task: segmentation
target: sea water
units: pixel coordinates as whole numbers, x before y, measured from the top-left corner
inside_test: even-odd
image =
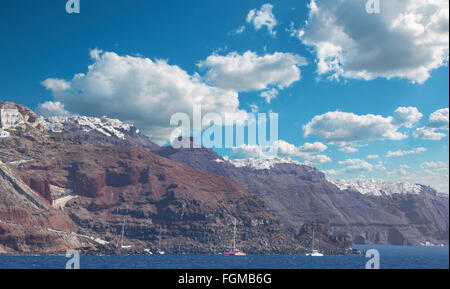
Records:
[[[369,260],[365,255],[349,256],[333,256],[313,257],[289,255],[249,255],[244,257],[217,255],[130,255],[108,256],[80,256],[80,269],[87,269],[365,269],[366,264]],[[364,252],[373,248],[379,251],[381,269],[449,269],[449,247],[386,246],[354,246]],[[5,269],[64,269],[69,259],[64,256],[0,256],[0,268]]]

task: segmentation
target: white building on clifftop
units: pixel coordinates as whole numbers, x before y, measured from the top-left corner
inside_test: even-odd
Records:
[[[15,108],[3,108],[0,113],[1,125],[1,129],[15,128],[16,127],[24,124],[24,120],[23,117],[19,111]]]

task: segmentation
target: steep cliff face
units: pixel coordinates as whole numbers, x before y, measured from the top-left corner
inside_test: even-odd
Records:
[[[66,215],[52,208],[50,203],[25,184],[11,167],[0,161],[0,253],[52,253],[63,252],[69,249],[82,249],[91,247],[90,241],[85,238],[79,238],[71,233],[77,231],[77,227],[73,221]]]
[[[208,148],[192,149],[155,148],[154,154],[146,142],[130,142],[131,132],[126,125],[109,120],[78,117],[77,121],[71,120],[60,125],[60,120],[54,120],[48,135],[37,121],[10,137],[0,139],[0,159],[27,188],[38,194],[42,204],[62,215],[76,226],[64,230],[76,230],[80,240],[85,240],[84,236],[92,236],[109,242],[106,249],[103,242],[79,242],[92,250],[113,250],[118,244],[123,222],[126,221],[125,240],[136,248],[155,248],[159,246],[159,237],[166,251],[189,253],[227,251],[231,243],[233,220],[238,219],[238,246],[251,253],[301,253],[309,249],[304,224],[320,224],[334,235],[323,234],[323,242],[334,252],[344,252],[349,239],[333,236],[351,236],[356,243],[400,244],[420,244],[428,241],[435,244],[448,243],[448,200],[425,186],[413,185],[414,193],[365,193],[330,182],[320,171],[293,161],[281,159],[229,162]],[[26,113],[31,113],[25,108],[20,109]],[[40,224],[40,219],[33,224]]]
[[[77,240],[71,240],[73,246],[86,247],[93,251],[106,249],[92,242],[82,242],[84,235],[104,240],[113,251],[119,243],[123,222],[126,221],[124,242],[136,250],[147,248],[156,250],[160,243],[165,251],[191,253],[228,251],[231,245],[234,219],[238,224],[238,246],[249,253],[303,253],[306,249],[294,238],[283,231],[278,221],[257,196],[225,177],[208,174],[154,154],[143,148],[130,147],[98,146],[74,140],[47,135],[38,129],[0,140],[0,159],[31,196],[28,200],[29,206],[24,206],[19,199],[11,207],[8,199],[1,199],[0,215],[8,227],[2,229],[8,237],[0,238],[3,249],[21,252],[33,252],[42,246],[42,253],[53,248],[58,250],[70,247],[49,239],[64,233],[56,233],[47,229],[76,233]],[[35,245],[28,247],[27,234],[18,234],[18,230],[10,228],[9,221],[20,227],[32,225],[45,231],[46,235],[36,235]],[[10,188],[1,189],[1,197],[7,196]],[[36,217],[33,210],[49,212]],[[38,207],[31,210],[31,203]],[[47,246],[40,244],[49,241]]]
[[[297,234],[304,223],[326,224],[334,234],[349,233],[357,243],[394,244],[413,244],[417,245],[429,242],[435,244],[448,243],[449,209],[448,198],[437,194],[432,189],[418,185],[413,186],[419,190],[413,194],[408,193],[378,194],[366,194],[353,190],[341,190],[334,184],[329,182],[321,172],[313,168],[298,163],[275,159],[263,161],[243,162],[228,162],[212,151],[205,148],[201,149],[181,149],[177,150],[170,147],[165,147],[155,153],[210,173],[224,176],[242,185],[261,198],[270,210],[278,217],[285,228],[293,235]]]

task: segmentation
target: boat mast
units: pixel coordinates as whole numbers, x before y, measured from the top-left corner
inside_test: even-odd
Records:
[[[315,237],[315,232],[313,227],[313,232],[312,247],[312,251],[314,251],[314,247]]]
[[[122,226],[121,239],[121,247],[123,247],[124,232],[126,220],[124,219]]]
[[[237,222],[235,218],[234,223],[234,229],[233,244],[233,250],[235,250],[236,246],[236,222]]]
[[[161,236],[162,232],[161,234],[162,230],[161,232],[161,227],[160,225],[159,239],[159,247],[158,245],[160,252],[161,250]]]

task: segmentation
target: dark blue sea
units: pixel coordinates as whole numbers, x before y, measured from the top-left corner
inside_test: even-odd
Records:
[[[365,269],[366,264],[369,260],[365,255],[357,256],[333,256],[315,257],[280,255],[251,255],[244,257],[228,257],[220,255],[131,255],[127,256],[80,256],[79,263],[81,269]],[[379,264],[381,269],[449,269],[449,247],[383,246],[356,246],[362,251],[376,249],[379,253]],[[0,269],[64,269],[69,258],[62,256],[0,256]]]

